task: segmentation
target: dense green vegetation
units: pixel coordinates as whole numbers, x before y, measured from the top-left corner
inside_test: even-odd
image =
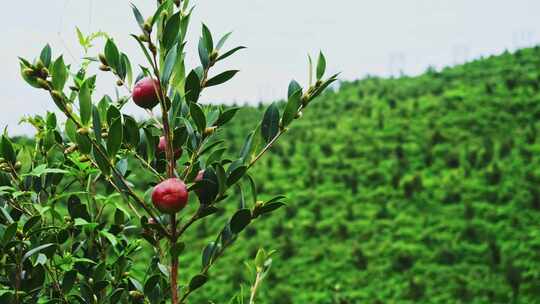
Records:
[[[501,303],[540,303],[540,180],[538,122],[540,115],[540,47],[483,59],[441,71],[429,70],[421,76],[386,79],[371,77],[358,81],[342,83],[339,88],[324,94],[260,163],[253,173],[258,181],[259,200],[286,192],[288,206],[261,220],[256,229],[250,226],[241,234],[240,239],[210,272],[212,282],[192,298],[191,303],[226,303],[243,284],[246,288],[253,276],[246,273],[243,262],[254,257],[258,247],[277,250],[272,269],[260,292],[257,303]],[[196,223],[193,231],[184,238],[186,249],[180,260],[180,281],[184,284],[200,270],[201,248],[211,241],[227,221],[226,217],[214,216]],[[238,153],[248,132],[254,128],[264,112],[263,106],[243,108],[222,136],[232,143],[229,154]],[[135,257],[135,275],[144,280],[151,249],[145,242],[144,250]],[[150,189],[155,180],[141,172],[132,172],[130,179],[138,189]],[[219,206],[233,212],[241,200],[237,195],[221,202]],[[193,196],[189,206],[179,216],[187,217],[198,205]]]
[[[519,303],[540,303],[540,180],[538,122],[540,115],[540,47],[501,55],[438,71],[430,70],[421,76],[386,79],[371,77],[359,81],[342,83],[340,88],[323,96],[304,117],[262,161],[254,174],[260,181],[259,191],[267,195],[287,193],[289,206],[259,225],[257,229],[248,228],[233,249],[216,267],[222,275],[212,278],[214,283],[192,299],[197,304],[208,298],[222,304],[248,278],[243,271],[242,261],[254,255],[259,246],[277,246],[278,254],[271,274],[261,291],[259,303],[390,303],[394,302],[455,303],[510,303],[515,297]],[[262,114],[262,109],[244,108],[232,131],[223,135],[237,143],[230,151],[238,151],[248,131]],[[188,243],[208,243],[223,223],[209,219],[197,226],[200,235],[191,235]],[[180,260],[181,267],[199,268],[200,252],[191,252]],[[228,199],[223,206],[236,207],[235,199]]]

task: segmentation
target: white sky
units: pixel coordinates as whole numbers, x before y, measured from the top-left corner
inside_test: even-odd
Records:
[[[535,0],[259,0],[191,0],[197,5],[191,29],[190,61],[193,65],[196,58],[196,43],[202,19],[217,37],[233,29],[234,33],[227,46],[246,45],[248,49],[240,52],[217,69],[239,68],[242,72],[226,85],[208,90],[203,97],[203,102],[256,102],[284,97],[288,82],[293,78],[305,83],[306,78],[307,52],[314,54],[320,49],[325,52],[330,72],[342,71],[342,79],[353,80],[369,74],[385,75],[396,74],[401,70],[408,74],[419,74],[430,65],[440,67],[518,47],[530,46],[540,41],[540,1]],[[72,63],[83,55],[76,39],[75,26],[79,26],[84,33],[100,30],[108,32],[124,52],[132,55],[132,63],[144,63],[141,52],[129,33],[139,33],[127,0],[58,0],[34,1],[10,1],[4,4],[0,16],[1,39],[0,55],[0,128],[7,126],[11,134],[29,133],[31,127],[18,125],[19,118],[23,115],[44,113],[55,108],[44,92],[30,87],[20,78],[17,56],[31,58],[38,55],[44,45],[50,42],[55,56],[63,52],[67,62]],[[107,75],[99,73],[99,92],[114,95],[114,86]],[[145,15],[149,15],[155,2],[151,0],[132,0]],[[138,116],[143,114],[132,106],[127,109]],[[103,50],[100,43],[91,52],[96,54]]]

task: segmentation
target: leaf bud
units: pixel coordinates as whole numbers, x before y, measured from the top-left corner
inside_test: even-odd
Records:
[[[37,70],[40,70],[45,67],[44,64],[41,59],[38,59],[36,63],[36,65],[35,65]]]
[[[215,131],[217,127],[215,126],[211,127],[207,127],[204,131],[203,134],[205,137],[212,135]]]
[[[129,295],[135,302],[136,300],[138,304],[140,300],[141,301],[144,300],[144,296],[141,292],[133,290],[129,292]]]
[[[146,21],[143,26],[145,32],[149,34],[152,32],[152,28],[151,24],[147,21]]]
[[[41,78],[37,78],[37,82],[39,86],[43,89],[48,90],[50,91],[51,89],[48,81],[45,80]]]
[[[68,147],[68,148],[64,150],[64,154],[68,154],[72,153],[78,149],[78,146],[74,144],[73,144]]]
[[[49,75],[49,71],[48,69],[44,67],[44,69],[43,67],[40,71],[40,74],[41,78],[46,79]]]
[[[139,40],[143,41],[144,42],[148,42],[149,40],[147,35],[141,34],[143,35],[140,35],[138,36]]]
[[[62,93],[61,92],[57,90],[53,90],[52,92],[51,90],[51,95],[55,101],[59,102],[63,102],[64,101],[64,97]]]
[[[100,53],[98,56],[99,59],[102,64],[102,65],[107,66],[108,66],[108,63],[106,58],[104,54]]]
[[[299,119],[303,117],[303,112],[301,111],[297,113],[295,117],[295,119]]]
[[[90,158],[88,156],[84,155],[80,157],[79,156],[78,161],[82,163],[89,162],[90,160]]]
[[[99,69],[102,71],[110,71],[111,69],[110,67],[102,64],[103,65],[100,65]]]
[[[77,131],[78,134],[83,135],[88,135],[90,131],[88,128],[84,127],[80,128]]]
[[[217,60],[219,54],[218,53],[216,50],[213,50],[209,57],[209,58],[212,63],[216,61],[214,60]]]
[[[22,72],[26,77],[33,77],[34,75],[34,70],[30,68],[24,68]]]
[[[118,87],[119,86],[123,86],[124,84],[124,82],[120,79],[118,79],[116,83]]]

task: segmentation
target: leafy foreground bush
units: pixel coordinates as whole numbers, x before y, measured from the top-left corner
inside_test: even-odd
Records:
[[[54,113],[26,119],[37,129],[34,147],[14,145],[5,133],[1,138],[0,211],[1,252],[0,259],[0,303],[161,303],[185,303],[190,295],[210,280],[210,269],[234,242],[239,233],[259,217],[282,207],[283,195],[265,201],[258,201],[255,181],[248,172],[311,103],[337,76],[323,79],[326,64],[324,56],[320,54],[316,70],[316,81],[305,90],[295,81],[290,82],[287,102],[282,113],[276,104],[269,105],[256,129],[248,135],[236,158],[223,157],[227,144],[218,135],[239,109],[200,105],[197,101],[202,91],[230,80],[238,71],[226,71],[212,76],[213,67],[244,47],[221,51],[229,35],[225,35],[215,45],[211,32],[203,25],[198,47],[201,66],[186,73],[185,62],[186,35],[191,13],[188,1],[159,1],[155,12],[146,20],[134,5],[133,11],[143,34],[133,35],[148,61],[133,85],[131,64],[128,56],[120,51],[112,39],[107,39],[104,52],[96,58],[86,56],[77,71],[65,64],[62,55],[52,60],[51,48],[47,45],[35,61],[20,59],[22,76],[31,86],[47,91],[58,108],[66,117],[65,129],[61,129]],[[202,248],[194,248],[182,241],[184,235],[194,223],[203,219],[219,221],[225,214],[219,210],[231,193],[240,193],[241,205],[225,223],[214,241]],[[105,96],[96,103],[94,97],[96,76],[87,76],[88,67],[97,62],[102,71],[113,73],[117,79],[117,85],[130,94],[115,99]],[[152,256],[147,259],[144,280],[138,280],[131,272],[134,258],[141,248],[142,238],[153,247]],[[184,250],[202,250],[202,264],[198,273],[186,274],[178,264]],[[249,301],[253,303],[255,293],[268,268],[270,253],[260,250],[255,262],[257,273]],[[120,111],[130,100],[148,111],[151,119],[141,123]],[[153,177],[156,185],[153,189],[136,189],[130,177],[133,168]],[[79,32],[81,43],[87,52],[94,36],[86,37]],[[157,119],[151,110],[158,105],[161,116]],[[196,194],[199,204],[190,200]],[[234,300],[243,303],[244,298],[240,296]],[[64,88],[71,78],[69,89]]]

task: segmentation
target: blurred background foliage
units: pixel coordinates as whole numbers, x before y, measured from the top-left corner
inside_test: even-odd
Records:
[[[237,242],[216,266],[214,282],[193,296],[192,303],[206,303],[208,298],[219,304],[232,297],[240,285],[248,285],[250,278],[243,265],[244,260],[254,257],[260,246],[276,249],[273,268],[259,292],[258,303],[511,303],[540,303],[540,180],[538,122],[540,115],[540,46],[482,59],[440,71],[430,69],[420,76],[388,79],[373,77],[341,84],[321,97],[253,171],[263,198],[282,193],[287,194],[288,206],[253,227],[248,227]],[[249,131],[255,127],[265,109],[261,107],[243,106],[229,127],[221,134],[231,145],[228,151],[239,151]],[[206,219],[197,223],[184,240],[188,247],[204,247],[222,227],[223,222]],[[200,266],[200,252],[188,251],[180,258],[180,272],[196,272]],[[141,172],[133,172],[130,179],[139,190],[151,187],[152,178]],[[230,211],[236,209],[240,199],[233,196],[221,205]],[[140,272],[148,265],[147,249],[136,260]]]

